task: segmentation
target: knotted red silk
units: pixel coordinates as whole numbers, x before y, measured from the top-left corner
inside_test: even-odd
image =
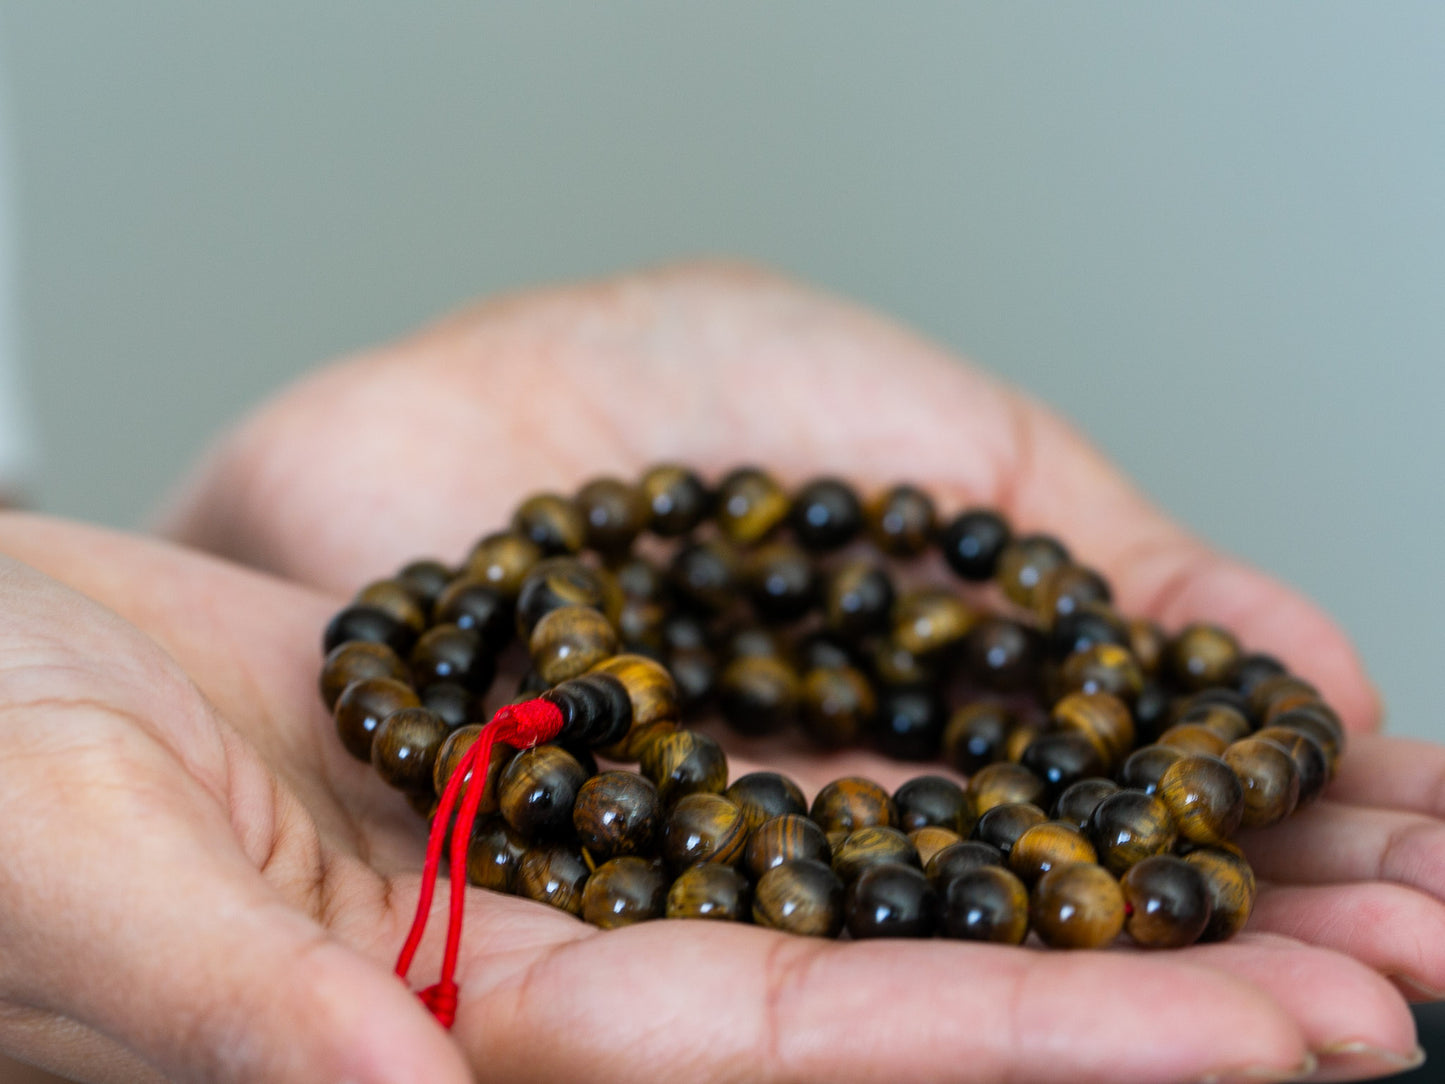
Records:
[[[536,699],[501,708],[484,728],[452,772],[440,799],[431,827],[416,913],[408,936],[396,962],[395,973],[405,980],[427,925],[453,810],[460,795],[461,805],[449,840],[450,890],[447,935],[439,982],[419,992],[419,997],[442,1025],[450,1029],[455,1019],[458,997],[455,975],[463,925],[468,847],[477,813],[485,789],[493,746],[499,741],[523,749],[553,740],[563,727],[561,708],[547,700]]]

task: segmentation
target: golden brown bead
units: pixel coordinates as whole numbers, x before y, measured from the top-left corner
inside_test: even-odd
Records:
[[[758,735],[777,732],[791,724],[797,713],[800,685],[796,672],[788,662],[776,655],[743,655],[732,660],[723,670],[718,679],[717,696],[722,714],[731,727],[743,734]]]
[[[903,649],[925,661],[939,656],[961,645],[965,637],[978,620],[978,614],[954,593],[942,589],[930,588],[910,592],[900,597],[894,606],[892,639]]]
[[[572,810],[572,822],[582,846],[596,859],[605,860],[616,857],[650,853],[661,819],[661,805],[656,788],[648,779],[633,772],[607,771],[590,777],[580,786]]]
[[[467,575],[491,588],[507,602],[515,600],[528,573],[544,556],[542,549],[529,539],[511,531],[503,531],[484,536],[473,548],[465,564]]]
[[[591,672],[610,675],[621,681],[628,694],[632,707],[632,726],[626,739],[600,750],[602,755],[619,760],[640,760],[643,743],[661,732],[655,729],[657,723],[674,726],[680,710],[677,687],[666,667],[653,660],[637,654],[616,655],[597,664]]]
[[[1104,693],[1112,695],[1126,704],[1134,704],[1143,688],[1144,680],[1143,672],[1129,649],[1113,644],[1096,644],[1083,651],[1072,654],[1065,661],[1060,672],[1060,692]]]
[[[1228,744],[1247,736],[1251,730],[1249,720],[1240,710],[1227,704],[1214,702],[1204,702],[1190,705],[1179,717],[1178,725],[1198,725],[1206,727],[1217,734]]]
[[[1145,858],[1170,852],[1177,840],[1177,828],[1170,810],[1159,797],[1134,790],[1124,790],[1104,799],[1094,810],[1086,830],[1101,864],[1118,875]]]
[[[867,868],[885,863],[899,863],[921,868],[921,863],[916,849],[905,834],[895,828],[875,826],[858,829],[850,833],[834,851],[832,857],[832,868],[847,885]]]
[[[1243,928],[1252,912],[1257,890],[1255,876],[1251,868],[1236,848],[1221,848],[1202,847],[1193,850],[1183,859],[1202,875],[1210,898],[1211,914],[1201,939],[1207,941],[1225,940]]]
[[[1086,735],[1094,744],[1106,766],[1118,763],[1128,755],[1134,744],[1135,732],[1132,717],[1127,706],[1118,698],[1106,693],[1089,693],[1075,692],[1063,697],[1054,707],[1051,717],[1055,725],[1061,728],[1078,730]]]
[[[1299,778],[1299,792],[1297,805],[1303,806],[1318,797],[1328,778],[1328,762],[1324,752],[1314,738],[1302,732],[1280,727],[1268,726],[1254,733],[1253,738],[1273,744],[1290,756]]]
[[[603,929],[614,929],[665,916],[669,881],[658,862],[634,856],[624,856],[605,862],[589,876],[583,889],[581,915],[586,922]]]
[[[640,766],[644,774],[657,786],[664,809],[686,794],[699,793],[721,794],[727,784],[728,769],[726,756],[716,741],[703,733],[687,729],[680,729],[657,737],[643,749]]]
[[[1237,775],[1244,789],[1244,811],[1241,821],[1242,828],[1263,827],[1280,821],[1292,813],[1298,802],[1300,785],[1299,773],[1288,753],[1268,740],[1246,738],[1232,744],[1223,751],[1223,759]]]
[[[1157,675],[1161,667],[1168,643],[1168,639],[1162,628],[1154,621],[1142,618],[1136,618],[1128,621],[1128,647],[1146,676],[1151,677]]]
[[[1167,666],[1177,682],[1186,689],[1197,690],[1212,686],[1227,684],[1240,655],[1239,643],[1232,634],[1218,626],[1193,624],[1181,631],[1170,644],[1166,652]]]
[[[1185,755],[1198,755],[1221,756],[1228,744],[1227,740],[1216,730],[1206,725],[1194,723],[1182,723],[1170,727],[1160,735],[1156,744],[1176,750]]]
[[[415,692],[407,683],[387,678],[368,678],[348,684],[336,702],[333,714],[338,733],[345,748],[356,758],[369,762],[375,734],[384,719],[395,711],[420,706],[420,700]]]
[[[959,771],[971,774],[991,763],[1004,758],[1005,741],[1017,725],[1017,718],[1010,708],[998,701],[982,700],[962,706],[953,711],[946,724],[942,740],[944,760]]]
[[[982,768],[970,778],[967,791],[975,818],[980,817],[995,806],[1021,802],[1037,804],[1045,800],[1045,786],[1042,780],[1020,765],[1008,762],[999,762]]]
[[[1007,802],[993,807],[982,814],[972,831],[972,838],[996,848],[1007,858],[1016,841],[1029,829],[1047,822],[1048,817],[1044,810],[1032,802]]]
[[[750,917],[751,888],[746,877],[731,866],[703,863],[683,871],[672,884],[666,900],[666,918],[690,918],[729,921],[743,921]]]
[[[700,862],[709,862],[735,866],[742,858],[748,835],[746,819],[738,806],[718,793],[692,793],[680,797],[667,815],[661,841],[661,855],[676,870]]]
[[[510,828],[503,819],[496,815],[478,819],[469,844],[467,863],[467,874],[469,882],[480,887],[500,892],[513,892],[517,871],[528,846],[525,838]]]
[[[781,526],[789,514],[791,503],[785,491],[770,475],[756,468],[744,467],[731,472],[718,484],[715,518],[720,529],[727,538],[740,545],[749,546],[757,544]]]
[[[586,537],[586,523],[575,502],[555,493],[539,493],[524,500],[514,513],[511,524],[512,530],[533,542],[547,555],[574,554],[583,547]]]
[[[920,687],[934,684],[938,672],[933,665],[922,660],[890,638],[884,637],[876,642],[868,654],[870,672],[883,687]]]
[[[455,729],[449,734],[439,750],[434,764],[432,780],[435,793],[439,795],[444,791],[452,775],[467,752],[476,741],[482,730],[480,725],[473,724]],[[496,812],[498,805],[498,789],[502,772],[517,752],[511,745],[498,742],[492,746],[485,785],[478,809],[484,815]]]
[[[546,613],[567,606],[589,606],[599,610],[610,620],[615,618],[620,609],[622,598],[621,590],[613,576],[604,569],[593,569],[574,557],[554,557],[538,562],[525,577],[518,595],[515,614],[518,633],[524,643],[528,642],[536,625]]]
[[[889,793],[875,782],[861,777],[851,776],[838,779],[824,786],[815,796],[810,811],[811,818],[826,833],[841,832],[848,833],[864,827],[873,826],[891,827],[897,824],[897,809]]]
[[[767,871],[757,882],[752,905],[753,918],[759,925],[805,936],[836,937],[843,925],[844,885],[826,864],[805,859],[799,859],[783,863]]]
[[[857,743],[876,716],[878,704],[873,688],[864,675],[853,667],[829,668],[814,668],[805,675],[801,684],[798,705],[798,716],[804,730],[819,744],[829,748],[839,748]]]
[[[1238,827],[1244,811],[1244,793],[1239,778],[1223,760],[1213,756],[1187,755],[1170,765],[1160,780],[1158,795],[1169,808],[1181,836],[1197,843],[1216,844],[1226,841]]]
[[[1028,930],[1029,904],[1027,889],[1017,876],[1001,866],[985,865],[951,877],[939,884],[939,932],[945,937],[1002,944],[1022,944]]]
[[[1211,899],[1203,874],[1185,861],[1169,854],[1145,859],[1128,870],[1121,879],[1127,914],[1125,928],[1132,939],[1141,946],[1155,948],[1177,948],[1193,944],[1203,933],[1210,919]]]
[[[619,645],[616,631],[604,616],[592,606],[563,606],[545,613],[534,627],[528,646],[533,665],[544,682],[554,685],[587,672],[616,653]]]
[[[590,871],[576,847],[570,844],[555,842],[530,846],[520,860],[514,880],[514,890],[518,895],[546,904],[575,915],[581,914],[585,886]]]
[[[571,828],[573,807],[578,791],[586,779],[585,770],[573,755],[558,745],[540,745],[519,753],[510,760],[500,778],[498,788],[498,806],[502,815],[513,829],[530,839],[556,834]]]
[[[1108,871],[1098,865],[1078,863],[1054,868],[1042,876],[1035,888],[1030,909],[1031,925],[1047,945],[1059,948],[1093,948],[1105,946],[1115,939],[1124,926],[1125,905],[1121,886]]]
[[[924,553],[932,543],[937,529],[936,507],[928,494],[911,485],[898,484],[880,493],[867,504],[865,518],[870,537],[880,551],[893,557],[910,558]]]
[[[1282,712],[1305,704],[1319,702],[1320,696],[1314,686],[1300,678],[1286,673],[1263,679],[1255,684],[1248,697],[1252,713],[1262,726],[1270,725],[1273,718]]]
[[[949,829],[933,826],[926,826],[908,833],[908,838],[918,853],[920,863],[926,868],[932,859],[940,852],[946,848],[963,841],[963,837],[958,833]]]
[[[357,604],[371,606],[381,610],[419,635],[427,624],[427,612],[412,589],[395,579],[373,581],[361,589],[354,600]]]
[[[712,499],[705,485],[696,473],[685,467],[671,464],[662,464],[648,470],[640,480],[639,489],[648,510],[651,530],[661,537],[677,537],[688,533],[701,523],[710,511]]]
[[[1069,562],[1069,553],[1058,540],[1044,534],[1033,534],[1014,539],[1005,546],[999,556],[996,578],[1007,597],[1020,606],[1030,608],[1034,606],[1039,587],[1046,575]]]
[[[832,853],[826,834],[811,820],[802,814],[786,814],[769,818],[753,831],[745,846],[744,865],[754,878],[760,877],[768,870],[787,861],[802,858],[831,863]]]
[[[804,794],[795,782],[779,773],[768,771],[759,771],[746,774],[733,781],[723,794],[737,804],[743,812],[750,831],[754,831],[765,822],[775,817],[790,815],[806,815],[807,805]]]
[[[1058,618],[1074,612],[1082,606],[1090,604],[1109,604],[1112,600],[1111,592],[1107,584],[1096,571],[1069,562],[1042,573],[1033,592],[1033,610],[1042,628],[1048,630]]]
[[[1008,854],[1009,868],[1027,884],[1032,884],[1053,868],[1077,862],[1094,863],[1097,859],[1096,852],[1083,833],[1072,825],[1056,821],[1051,821],[1028,828],[1017,838]]]
[[[405,665],[387,644],[364,641],[349,641],[339,645],[327,654],[320,674],[319,685],[322,699],[329,711],[334,709],[337,700],[348,685],[355,681],[373,678],[386,678],[403,682],[409,681],[410,675]]]
[[[1329,778],[1334,778],[1344,749],[1345,739],[1345,730],[1338,716],[1323,703],[1306,703],[1288,710],[1275,713],[1267,725],[1272,727],[1299,731],[1314,739],[1324,752],[1327,761]]]
[[[371,753],[371,761],[379,776],[393,788],[407,792],[431,791],[432,775],[438,753],[449,732],[441,718],[428,709],[418,706],[398,710],[385,718],[375,732]]]
[[[617,478],[603,477],[584,484],[574,497],[574,503],[584,522],[586,545],[606,556],[616,556],[626,552],[648,521],[648,507],[642,492],[637,488]]]

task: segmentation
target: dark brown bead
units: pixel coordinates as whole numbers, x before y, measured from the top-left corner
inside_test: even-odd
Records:
[[[631,702],[632,722],[628,736],[616,745],[602,749],[600,753],[613,759],[636,760],[642,755],[640,743],[656,723],[675,723],[680,711],[677,686],[667,668],[654,660],[635,654],[621,654],[605,660],[597,665],[592,673],[613,676],[621,682]]]
[[[1319,693],[1313,685],[1291,674],[1286,673],[1261,680],[1253,688],[1248,698],[1253,717],[1263,726],[1270,725],[1278,714],[1306,704],[1312,704],[1320,701]]]
[[[649,520],[647,502],[640,489],[616,478],[602,477],[584,484],[577,492],[574,503],[583,521],[587,546],[606,556],[616,556],[626,552],[638,534],[646,527]]]
[[[863,665],[862,656],[849,644],[825,630],[819,629],[806,634],[793,643],[792,652],[797,668],[801,674],[813,669],[839,670],[849,667],[859,668]]]
[[[723,534],[737,544],[749,546],[759,543],[784,523],[789,514],[790,502],[785,491],[771,476],[756,468],[744,467],[730,472],[718,485],[715,518]]]
[[[399,570],[395,579],[410,591],[421,604],[424,610],[430,610],[453,576],[453,570],[437,559],[423,558],[408,563]]]
[[[517,509],[511,521],[512,530],[531,541],[546,555],[575,554],[583,547],[586,537],[586,523],[575,502],[555,493],[540,493],[527,498]]]
[[[937,677],[937,671],[933,664],[922,660],[890,638],[885,637],[874,644],[868,658],[872,675],[880,685],[887,687],[920,687],[934,684]]]
[[[653,532],[662,537],[678,537],[691,531],[703,521],[711,510],[712,498],[706,486],[698,475],[686,467],[664,464],[652,468],[640,479],[639,488],[649,513],[649,524]]]
[[[726,787],[728,773],[726,756],[716,741],[707,735],[688,729],[680,729],[660,736],[646,746],[642,753],[640,766],[643,772],[656,786],[665,808],[685,795],[695,793],[721,794]]]
[[[605,860],[622,856],[651,853],[661,819],[661,805],[656,788],[648,779],[633,772],[621,771],[606,771],[588,778],[579,788],[572,810],[572,822],[582,846],[596,859]]]
[[[1158,795],[1169,808],[1181,836],[1197,843],[1216,844],[1227,840],[1239,826],[1244,810],[1244,793],[1239,778],[1223,760],[1212,756],[1188,755],[1171,764],[1160,781]]]
[[[681,649],[672,651],[667,660],[668,667],[675,682],[680,706],[684,709],[693,709],[705,702],[714,692],[719,673],[717,659],[711,651],[696,649]]]
[[[486,535],[473,548],[465,564],[468,578],[478,581],[495,591],[505,602],[514,602],[527,575],[544,557],[543,550],[529,539],[510,530]]]
[[[574,845],[558,842],[530,846],[520,860],[514,881],[514,890],[518,895],[546,904],[575,915],[580,915],[589,868]]]
[[[624,684],[614,675],[594,672],[567,679],[543,692],[540,698],[556,706],[561,714],[561,724],[554,741],[570,748],[588,750],[611,746],[626,739],[633,725],[631,702]]]
[[[1202,875],[1211,904],[1210,915],[1201,939],[1207,941],[1225,940],[1242,929],[1252,912],[1257,890],[1254,872],[1236,848],[1194,848],[1183,860]]]
[[[599,611],[589,605],[562,606],[544,614],[535,625],[528,646],[533,665],[544,682],[553,685],[581,675],[616,654],[619,644],[615,629]]]
[[[1139,747],[1126,759],[1119,772],[1119,779],[1122,785],[1151,795],[1155,793],[1166,770],[1184,755],[1180,750],[1156,744]]]
[[[435,793],[439,795],[443,792],[462,759],[477,739],[483,728],[479,725],[469,725],[451,731],[439,749],[433,767],[432,782]],[[512,746],[498,742],[493,745],[489,759],[485,785],[478,809],[484,815],[496,812],[498,808],[498,790],[501,774],[516,752]]]
[[[1163,685],[1152,679],[1148,679],[1133,706],[1133,715],[1136,733],[1136,742],[1140,745],[1152,743],[1171,722],[1171,707],[1173,699]]]
[[[322,699],[328,710],[332,710],[344,689],[354,681],[375,678],[385,678],[405,682],[410,680],[409,670],[393,650],[385,644],[365,641],[349,641],[339,645],[327,654],[320,674],[319,685]]]
[[[943,527],[939,536],[939,546],[949,566],[963,579],[975,582],[982,582],[992,577],[998,569],[1000,558],[1012,537],[1008,524],[1001,516],[991,510],[975,509],[960,514]]]
[[[1122,891],[1118,883],[1108,871],[1098,865],[1077,863],[1052,869],[1041,877],[1034,891],[1030,909],[1031,925],[1047,946],[1059,948],[1098,948],[1111,943],[1123,928],[1125,907]]]
[[[1323,703],[1307,703],[1274,714],[1267,724],[1273,727],[1299,731],[1314,739],[1324,752],[1327,760],[1329,778],[1333,778],[1337,772],[1340,758],[1343,753],[1345,741],[1345,730],[1338,716]]]
[[[783,863],[767,871],[757,882],[752,905],[753,918],[760,925],[799,935],[835,938],[843,926],[844,885],[827,865],[806,858]]]
[[[672,884],[666,900],[666,918],[687,918],[745,922],[750,917],[751,887],[746,877],[731,866],[703,863],[683,871]]]
[[[529,839],[560,833],[571,828],[573,807],[578,791],[587,778],[583,767],[570,753],[556,745],[541,745],[517,754],[508,764],[499,781],[498,802],[500,811],[510,826]]]
[[[746,655],[733,659],[723,670],[718,679],[716,694],[724,719],[738,732],[753,735],[774,733],[790,725],[797,715],[800,687],[798,676],[790,664],[776,655]]]
[[[1044,652],[1041,637],[1037,631],[1010,619],[995,616],[982,619],[969,633],[964,643],[964,663],[969,676],[982,686],[997,692],[1015,692],[1031,688],[1037,683]]]
[[[863,870],[882,863],[900,863],[916,867],[921,866],[917,850],[905,834],[895,828],[875,826],[854,829],[832,853],[832,868],[846,884],[856,878]]]
[[[745,848],[744,865],[754,878],[760,877],[768,870],[787,861],[803,858],[829,863],[832,859],[831,849],[826,836],[816,823],[802,814],[785,814],[770,818],[752,831]]]
[[[785,623],[795,621],[809,612],[816,605],[818,594],[817,579],[812,559],[801,548],[788,542],[771,542],[748,555],[745,564],[748,591],[757,617],[768,623]]]
[[[426,630],[418,640],[409,657],[409,662],[415,684],[423,688],[435,682],[451,682],[461,685],[474,693],[485,694],[495,676],[495,661],[476,631],[452,625],[436,625]]]
[[[987,843],[996,848],[1007,858],[1015,842],[1028,830],[1049,820],[1044,810],[1032,802],[1021,801],[1004,803],[993,807],[982,814],[971,832],[974,840]]]
[[[1211,911],[1210,895],[1202,874],[1184,860],[1170,855],[1161,855],[1145,859],[1129,869],[1120,880],[1126,906],[1125,929],[1132,939],[1141,946],[1155,948],[1175,948],[1187,946],[1198,940],[1208,924]]]
[[[1029,902],[1026,887],[1012,872],[1000,866],[985,865],[956,875],[941,883],[939,890],[939,934],[949,938],[1004,944],[1022,944],[1028,930]]]
[[[845,925],[854,940],[889,937],[930,937],[935,930],[938,901],[935,889],[921,871],[914,867],[895,863],[882,863],[863,870],[846,888],[844,904]]]
[[[1087,828],[1094,811],[1103,800],[1120,791],[1120,785],[1111,780],[1096,777],[1079,780],[1064,790],[1055,805],[1054,814],[1055,818],[1074,825],[1083,830]]]
[[[931,857],[925,865],[927,875],[937,886],[941,886],[954,877],[984,866],[1006,866],[1006,857],[1000,849],[993,845],[980,840],[965,840],[944,848]]]
[[[882,552],[892,557],[909,558],[922,555],[932,543],[937,529],[936,507],[928,494],[911,485],[899,484],[884,491],[868,502],[865,514],[866,525],[875,546]]]
[[[935,826],[925,826],[908,833],[908,838],[917,851],[920,863],[926,868],[931,860],[941,851],[963,841],[963,837],[957,831]]]
[[[680,797],[672,807],[665,820],[661,844],[662,857],[677,870],[699,862],[711,862],[733,866],[741,861],[746,844],[748,832],[746,819],[738,806],[718,793],[692,793]]]
[[[547,613],[568,606],[584,606],[596,608],[610,619],[619,611],[622,599],[621,591],[613,577],[604,570],[591,568],[572,557],[554,557],[538,562],[524,579],[517,599],[516,616],[517,631],[524,643],[528,643],[536,625]]]
[[[681,546],[673,556],[669,570],[672,583],[679,595],[693,606],[708,613],[719,613],[727,609],[736,599],[743,577],[743,563],[734,547],[722,539],[706,539]]]
[[[1228,744],[1248,735],[1252,729],[1246,715],[1237,708],[1228,704],[1213,702],[1192,702],[1179,716],[1178,725],[1201,725],[1215,732]]]
[[[884,687],[879,696],[872,730],[878,750],[895,759],[922,761],[932,761],[938,758],[946,716],[946,709],[942,699],[935,690],[925,687]]]
[[[1070,556],[1066,548],[1055,538],[1041,533],[1018,537],[1006,546],[1000,555],[996,575],[999,584],[1007,597],[1020,606],[1032,609],[1044,576],[1069,562]]]
[[[1186,689],[1195,690],[1228,683],[1240,656],[1239,643],[1232,634],[1218,626],[1194,624],[1181,631],[1169,645],[1166,654],[1167,668],[1178,683]]]
[[[889,793],[876,783],[864,778],[851,776],[838,779],[824,786],[816,795],[810,808],[810,816],[825,833],[841,832],[849,833],[863,827],[876,826],[891,827],[898,823],[897,809]]]
[[[966,820],[971,828],[971,811],[963,788],[952,780],[938,775],[925,775],[912,778],[904,783],[894,792],[893,799],[898,812],[898,827],[907,834],[924,827],[943,827],[955,832],[963,832]]]
[[[841,636],[855,638],[883,630],[888,626],[895,598],[894,586],[885,569],[866,557],[845,561],[828,576],[822,594],[823,611],[826,627]]]
[[[765,822],[775,817],[787,815],[806,815],[807,805],[804,794],[795,782],[780,773],[768,771],[759,771],[746,774],[733,781],[723,793],[742,810],[750,831],[754,831]]]
[[[1086,735],[1094,744],[1106,766],[1115,764],[1123,760],[1133,748],[1135,736],[1132,715],[1123,701],[1107,693],[1089,693],[1078,692],[1068,694],[1056,703],[1050,716],[1058,728],[1077,730]]]
[[[415,631],[390,614],[374,606],[353,604],[333,615],[323,634],[323,652],[328,654],[342,644],[352,642],[367,642],[384,643],[399,656],[404,656],[415,641]]]
[[[789,519],[794,536],[803,547],[814,552],[825,552],[839,549],[853,540],[863,528],[863,509],[858,497],[848,484],[836,478],[818,478],[807,483],[793,496]]]
[[[949,717],[942,739],[943,757],[946,762],[961,772],[971,774],[992,763],[1003,758],[1005,742],[1017,725],[1017,716],[1002,702],[984,700],[965,705],[955,710]]]
[[[1064,693],[1082,692],[1110,694],[1128,705],[1132,705],[1143,690],[1144,680],[1143,672],[1129,650],[1114,644],[1097,644],[1067,657],[1060,671],[1060,691]]]
[[[1298,769],[1288,753],[1270,741],[1257,738],[1245,738],[1229,746],[1223,753],[1223,759],[1237,775],[1244,789],[1245,806],[1240,825],[1245,828],[1263,827],[1278,822],[1292,813],[1299,800],[1300,779]]]
[[[892,639],[901,647],[925,661],[941,656],[961,646],[965,637],[976,623],[979,615],[954,593],[942,589],[928,588],[908,593],[900,597],[894,606]]]
[[[437,713],[451,730],[482,721],[484,708],[481,699],[470,690],[453,681],[429,683],[420,693],[423,706]]]
[[[588,878],[583,889],[581,915],[586,922],[603,929],[613,929],[664,917],[670,883],[659,864],[651,860],[630,856],[611,859],[599,866]]]
[[[1146,676],[1153,677],[1160,671],[1168,644],[1167,636],[1157,622],[1143,618],[1136,618],[1128,621],[1128,647]]]
[[[1194,723],[1175,724],[1163,732],[1159,737],[1156,744],[1179,751],[1182,755],[1198,755],[1221,756],[1228,744],[1227,740],[1216,730],[1206,725]]]
[[[1047,639],[1051,651],[1056,658],[1062,659],[1100,644],[1112,644],[1127,648],[1130,642],[1129,628],[1123,618],[1108,606],[1091,603],[1081,605],[1072,612],[1059,617],[1049,631]]]
[[[967,792],[975,817],[980,817],[996,806],[1020,802],[1037,804],[1046,800],[1046,787],[1042,780],[1020,765],[1008,762],[999,762],[982,768],[970,778]]]
[[[1275,657],[1261,653],[1253,653],[1242,656],[1239,660],[1232,675],[1232,682],[1235,688],[1247,698],[1252,694],[1254,688],[1265,679],[1278,676],[1287,673],[1284,665]]]
[[[416,634],[420,634],[427,624],[427,611],[410,587],[395,579],[375,581],[362,588],[355,597],[355,604],[374,607],[381,610],[412,630]]]
[[[379,776],[393,788],[407,792],[431,791],[432,787],[432,773],[439,752],[450,731],[437,714],[421,706],[399,709],[385,718],[375,732],[371,752],[371,761]]]
[[[334,710],[334,718],[338,733],[345,748],[357,759],[369,762],[375,734],[384,719],[396,711],[421,705],[416,693],[408,684],[388,678],[368,678],[353,682],[346,687],[336,702]]]
[[[1035,737],[1024,750],[1019,762],[1045,784],[1047,798],[1051,803],[1068,786],[1083,779],[1100,775],[1104,771],[1105,765],[1095,746],[1088,736],[1077,730],[1057,730],[1044,732]]]
[[[1058,566],[1042,574],[1034,592],[1033,610],[1042,628],[1048,629],[1060,618],[1076,611],[1082,606],[1090,604],[1108,604],[1113,601],[1109,586],[1096,571],[1071,563]]]
[[[1328,762],[1324,751],[1313,737],[1300,731],[1270,726],[1255,732],[1254,738],[1273,744],[1290,756],[1299,778],[1299,792],[1297,805],[1302,806],[1317,798],[1328,779]]]
[[[1076,862],[1096,862],[1097,856],[1093,847],[1083,833],[1073,825],[1055,821],[1051,821],[1030,827],[1021,834],[1009,851],[1008,860],[1009,868],[1027,884],[1032,884],[1051,869]]]
[[[1145,858],[1170,852],[1177,840],[1177,828],[1170,810],[1159,797],[1134,790],[1124,790],[1101,801],[1092,814],[1086,831],[1095,848],[1099,863],[1118,875]]]
[[[498,816],[478,818],[469,845],[467,863],[467,874],[469,882],[480,887],[500,892],[514,892],[516,874],[527,848],[527,841]]]
[[[511,608],[501,593],[479,577],[469,575],[451,581],[436,599],[434,619],[437,624],[451,624],[461,628],[474,630],[481,638],[488,651],[495,654],[505,647],[515,633]]]
[[[798,717],[804,730],[819,744],[829,748],[839,748],[857,743],[870,727],[878,711],[878,702],[872,687],[865,676],[855,668],[849,666],[833,669],[812,668],[802,679],[798,704]]]

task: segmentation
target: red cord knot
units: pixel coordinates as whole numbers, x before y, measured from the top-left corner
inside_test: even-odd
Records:
[[[411,930],[396,962],[396,974],[404,980],[423,936],[430,913],[443,852],[448,850],[451,878],[446,944],[438,983],[422,991],[419,996],[443,1027],[450,1028],[455,1020],[458,993],[455,978],[464,914],[467,849],[485,786],[493,747],[498,740],[524,749],[552,740],[560,731],[564,720],[560,707],[547,700],[537,699],[501,708],[481,732],[454,769],[442,794],[431,827],[417,906]],[[460,800],[456,822],[448,840],[448,827]],[[468,785],[473,778],[480,782],[475,786]]]

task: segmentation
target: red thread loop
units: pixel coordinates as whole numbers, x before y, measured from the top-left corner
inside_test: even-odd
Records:
[[[446,943],[439,982],[419,993],[419,997],[445,1029],[453,1026],[458,998],[455,974],[463,924],[467,851],[477,813],[483,795],[494,744],[499,741],[524,749],[549,741],[561,731],[563,718],[560,708],[548,700],[536,699],[500,708],[459,762],[444,789],[431,827],[417,908],[410,932],[398,958],[395,971],[404,981],[422,939],[430,912],[453,811],[460,797],[461,804],[450,840],[449,857],[451,883]],[[480,781],[474,786],[469,785],[473,779]]]

